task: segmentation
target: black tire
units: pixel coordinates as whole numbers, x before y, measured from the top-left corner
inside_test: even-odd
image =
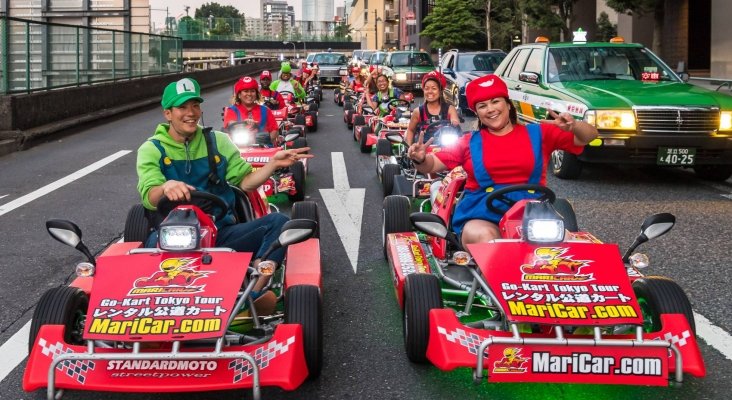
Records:
[[[720,182],[729,179],[732,175],[732,165],[698,165],[693,167],[696,175],[701,179]]]
[[[289,200],[292,202],[302,201],[305,196],[305,171],[304,166],[302,162],[298,161],[289,167],[292,174],[293,179],[295,186],[296,193],[293,195],[288,195]]]
[[[410,210],[410,202],[408,198],[404,196],[389,195],[384,198],[382,213],[382,245],[384,252],[384,258],[387,259],[386,238],[388,234],[395,233],[412,231],[412,226],[409,218]]]
[[[318,208],[316,203],[312,201],[300,201],[293,204],[291,212],[291,219],[309,219],[315,221],[317,225],[316,231],[313,237],[315,238],[319,238],[319,229],[320,225],[319,214]]]
[[[31,351],[40,330],[43,325],[65,325],[64,337],[64,341],[69,344],[78,345],[83,345],[84,324],[88,307],[89,300],[87,294],[78,288],[65,286],[50,289],[43,294],[34,311],[29,334],[29,351]]]
[[[307,111],[312,112],[317,112],[319,108],[319,107],[316,103],[312,103],[308,105]]]
[[[305,358],[308,369],[308,379],[315,379],[320,375],[322,367],[323,351],[322,314],[322,304],[319,287],[310,285],[296,285],[288,288],[285,295],[285,323],[299,323],[302,327]]]
[[[695,322],[691,304],[683,289],[675,282],[668,278],[657,276],[647,276],[635,280],[632,285],[639,302],[643,314],[644,324],[644,331],[648,333],[660,331],[662,329],[660,317],[663,314],[683,314],[686,318],[694,335],[696,334]]]
[[[395,177],[401,173],[401,169],[399,165],[395,164],[385,164],[382,170],[381,177],[383,194],[385,197],[391,195],[394,187]]]
[[[308,127],[308,131],[311,132],[316,132],[318,128],[318,117],[317,112],[311,111],[310,114],[311,114],[312,122],[312,126],[310,127]]]
[[[353,105],[351,101],[347,101],[345,102],[344,103],[344,110],[346,111],[350,111],[354,110],[354,109]]]
[[[151,230],[151,225],[147,215],[147,211],[142,204],[137,204],[132,206],[127,215],[123,237],[125,242],[145,242]]]
[[[365,125],[365,119],[363,115],[355,115],[353,118],[353,125]]]
[[[392,146],[391,142],[387,139],[378,139],[377,144],[377,148],[376,152],[377,156],[390,156],[393,154],[392,151]]]
[[[555,176],[562,179],[575,179],[580,176],[582,169],[582,164],[576,155],[567,152],[562,150],[555,150],[552,154],[552,171]]]
[[[298,148],[304,148],[308,146],[307,139],[302,137],[299,137],[293,141],[293,144],[291,148],[297,149]]]
[[[297,115],[296,115],[294,119],[294,124],[296,125],[300,125],[304,126],[306,125],[305,116],[301,114]]]
[[[368,141],[367,135],[372,132],[371,131],[370,127],[363,127],[361,130],[361,134],[359,144],[359,148],[362,154],[363,153],[370,153],[372,149],[372,146],[367,144],[367,139]]]
[[[354,125],[353,124],[352,122],[353,118],[353,110],[347,110],[345,113],[345,122],[349,130],[352,130]]]
[[[442,308],[443,306],[439,281],[436,277],[430,274],[410,274],[406,276],[404,288],[403,333],[405,348],[409,360],[416,363],[427,363],[426,353],[429,340],[429,313],[431,309]]]
[[[567,199],[561,198],[556,198],[553,205],[556,210],[562,217],[564,221],[564,227],[571,232],[577,232],[579,231],[575,213],[573,208],[571,204]]]

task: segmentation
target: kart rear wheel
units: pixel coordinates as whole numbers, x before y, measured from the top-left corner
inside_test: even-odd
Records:
[[[293,165],[289,167],[294,182],[296,194],[292,195],[288,194],[288,197],[291,202],[303,201],[305,194],[305,171],[303,163],[297,160]]]
[[[384,164],[381,175],[383,194],[385,196],[391,195],[393,190],[395,177],[401,174],[401,169],[399,165],[395,164]]]
[[[427,363],[426,353],[429,340],[429,313],[431,309],[437,309],[443,307],[439,281],[434,275],[414,273],[406,276],[404,288],[403,333],[406,353],[410,361],[417,363]]]
[[[640,306],[643,316],[644,323],[643,326],[645,333],[656,332],[662,329],[661,320],[660,318],[662,314],[683,314],[686,318],[691,328],[693,334],[696,335],[695,322],[691,305],[687,296],[681,287],[675,282],[668,278],[659,276],[648,276],[634,280],[632,285]]]
[[[303,148],[307,147],[307,139],[302,137],[299,137],[293,141],[293,144],[291,148],[295,149],[299,148]]]
[[[365,125],[365,119],[363,115],[354,115],[353,118],[353,124],[356,125]]]
[[[556,150],[551,154],[552,170],[553,174],[559,178],[564,179],[575,179],[579,177],[582,169],[582,165],[577,156],[562,150]]]
[[[387,254],[386,239],[388,234],[403,232],[410,232],[412,229],[411,222],[409,218],[410,208],[410,202],[408,198],[404,196],[389,195],[384,198],[383,205],[382,236],[382,243],[384,251],[384,256],[387,260]]]
[[[317,112],[319,108],[319,107],[316,103],[312,103],[308,105],[307,110],[307,111],[312,112]]]
[[[573,208],[571,204],[567,199],[561,198],[556,198],[553,204],[555,209],[562,217],[564,221],[564,227],[571,232],[577,232],[579,231],[575,213]]]
[[[301,114],[298,115],[294,117],[294,124],[296,125],[300,125],[304,126],[306,125],[305,116]]]
[[[289,287],[285,294],[285,323],[299,323],[302,327],[305,358],[308,369],[308,379],[316,379],[321,373],[323,353],[322,344],[323,340],[322,327],[322,305],[320,291],[317,286],[309,285],[297,285]]]
[[[45,325],[64,325],[64,341],[69,344],[78,345],[84,345],[83,337],[84,327],[89,300],[87,294],[80,289],[73,287],[63,286],[53,288],[45,292],[38,303],[33,314],[29,335],[29,351],[31,351],[34,345],[41,327]]]
[[[316,203],[312,201],[300,201],[293,204],[291,212],[291,219],[309,219],[314,221],[318,224],[314,235],[312,236],[315,238],[319,238],[319,224],[320,226],[319,213],[318,208]]]
[[[147,211],[142,204],[137,204],[132,206],[128,212],[125,224],[123,237],[125,242],[145,242],[151,230],[151,225],[147,215]]]
[[[369,127],[364,127],[361,129],[360,142],[359,140],[361,154],[362,153],[370,153],[372,149],[372,146],[367,144],[368,138],[368,134],[372,133],[371,132],[371,128]]]
[[[378,139],[377,144],[377,156],[390,156],[393,154],[392,151],[392,147],[391,142],[387,139]]]
[[[347,125],[347,129],[351,130],[353,129],[353,125],[352,121],[353,119],[353,110],[347,110],[346,112],[345,110],[344,121]]]
[[[308,131],[311,132],[316,132],[318,128],[318,115],[316,111],[312,111],[308,112],[310,113],[312,120],[312,126],[310,127],[308,127]]]

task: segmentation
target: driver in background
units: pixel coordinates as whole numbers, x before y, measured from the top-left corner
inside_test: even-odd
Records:
[[[376,77],[376,83],[377,91],[369,97],[365,96],[369,106],[372,108],[379,117],[383,116],[389,113],[388,104],[393,100],[397,99],[406,100],[404,93],[398,88],[392,87],[390,79],[382,73]]]
[[[259,104],[260,100],[259,91],[259,84],[252,77],[244,77],[237,81],[234,87],[234,93],[233,104],[225,109],[223,119],[223,125],[224,129],[228,129],[230,124],[234,122],[242,121],[251,129],[257,132],[257,143],[264,146],[272,147],[278,145],[278,125],[272,110],[265,106]]]
[[[259,82],[260,80],[260,94],[263,100],[264,104],[268,106],[271,109],[276,110],[285,107],[285,103],[284,99],[280,93],[276,91],[270,89],[272,78],[270,71],[266,70],[260,74]]]
[[[165,86],[161,103],[166,122],[158,124],[154,134],[141,145],[137,151],[136,167],[138,176],[137,188],[143,205],[146,209],[155,210],[163,196],[173,202],[190,201],[192,191],[205,191],[221,197],[229,206],[225,217],[215,222],[218,230],[216,246],[232,248],[237,251],[254,253],[254,266],[258,263],[261,256],[279,236],[282,227],[289,218],[279,213],[272,213],[253,221],[237,222],[233,214],[235,195],[232,184],[244,191],[256,190],[279,168],[289,167],[299,160],[313,157],[307,153],[309,148],[292,149],[278,151],[267,164],[255,171],[241,156],[239,150],[223,132],[210,131],[212,148],[208,149],[202,128],[198,123],[202,114],[200,105],[203,101],[198,83],[193,78],[184,78]],[[215,174],[218,180],[210,179],[209,152],[213,152],[217,161]],[[284,258],[284,249],[278,249],[270,255],[270,259],[280,265]],[[156,230],[147,238],[146,247],[156,247],[157,235]],[[255,289],[259,291],[266,283],[266,279],[260,279]],[[274,294],[267,292],[268,301],[275,301]]]
[[[426,132],[427,126],[433,123],[441,121],[449,121],[454,126],[459,127],[460,121],[455,107],[446,103],[443,98],[442,92],[446,85],[446,79],[443,74],[436,70],[428,73],[423,76],[421,86],[423,89],[424,98],[425,102],[413,111],[406,132],[405,141],[408,147],[414,142],[415,132],[425,132],[423,140],[429,140],[432,136],[432,132]]]
[[[428,153],[427,150],[433,139],[423,141],[423,134],[408,148],[408,155],[420,173],[432,173],[463,166],[467,176],[463,197],[457,204],[452,220],[452,227],[460,235],[463,245],[489,241],[500,237],[498,225],[501,215],[490,212],[484,203],[491,191],[511,185],[524,184],[546,184],[546,168],[553,150],[563,150],[575,154],[581,154],[585,145],[597,137],[598,133],[596,128],[584,122],[574,119],[572,114],[548,112],[553,119],[537,124],[517,125],[517,113],[513,103],[509,100],[507,86],[498,76],[490,74],[469,82],[466,88],[468,106],[477,114],[479,121],[478,130],[463,135],[456,144],[437,153]],[[514,192],[517,196],[509,196],[514,200],[531,197],[528,193]]]
[[[286,61],[281,64],[280,74],[279,79],[271,83],[270,89],[281,93],[286,92],[293,93],[295,98],[298,102],[304,102],[306,99],[306,93],[300,82],[292,78],[291,70],[291,66],[289,62]]]

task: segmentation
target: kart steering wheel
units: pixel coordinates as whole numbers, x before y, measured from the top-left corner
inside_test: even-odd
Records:
[[[486,207],[492,212],[500,215],[506,212],[493,205],[496,201],[505,205],[509,208],[516,204],[518,200],[511,199],[506,195],[510,193],[530,191],[541,193],[539,197],[533,200],[545,201],[546,200],[553,204],[557,196],[552,190],[545,186],[533,184],[524,184],[522,185],[511,185],[491,192],[486,200]]]
[[[229,209],[228,204],[220,197],[210,193],[201,191],[190,191],[191,198],[190,201],[183,200],[181,201],[173,201],[164,196],[158,201],[157,210],[164,218],[175,208],[180,205],[194,205],[198,207],[207,214],[212,215],[216,221],[223,219],[227,214]],[[214,209],[218,211],[214,215],[213,213]]]
[[[387,104],[389,111],[393,111],[395,109],[399,107],[404,107],[409,108],[411,104],[409,101],[397,98],[395,99],[391,99]]]

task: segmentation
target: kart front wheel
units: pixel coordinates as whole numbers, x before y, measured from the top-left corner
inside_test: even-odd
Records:
[[[316,132],[318,128],[318,116],[317,112],[313,111],[310,111],[311,118],[312,122],[312,126],[310,127],[308,127],[308,131],[311,132]]]
[[[575,179],[580,176],[582,168],[581,162],[576,155],[567,152],[562,150],[555,150],[551,156],[553,174],[559,178],[566,179]]]
[[[389,157],[393,154],[391,142],[387,139],[378,139],[377,144],[377,156],[385,156]]]
[[[151,230],[150,222],[149,221],[146,210],[142,204],[136,204],[128,211],[123,237],[125,242],[145,242]]]
[[[285,323],[293,323],[300,324],[302,327],[305,358],[308,369],[308,379],[316,379],[321,373],[323,353],[322,344],[322,305],[320,293],[320,289],[316,286],[310,285],[296,285],[288,288],[285,294]]]
[[[319,238],[319,225],[320,225],[318,208],[316,203],[312,201],[300,201],[293,204],[291,212],[291,219],[307,219],[315,221],[317,223],[317,227],[315,232],[313,236],[315,238]]]
[[[683,314],[686,318],[691,328],[693,334],[696,335],[695,322],[691,305],[689,300],[683,290],[677,283],[666,277],[654,276],[648,276],[634,280],[632,285],[640,306],[643,316],[644,323],[643,328],[647,333],[660,331],[663,328],[661,324],[661,315],[666,314]]]
[[[289,167],[291,172],[294,183],[296,193],[292,195],[288,194],[288,197],[291,202],[303,201],[305,194],[305,171],[303,163],[297,160],[293,165]]]
[[[86,316],[89,300],[87,294],[79,288],[67,286],[53,288],[45,292],[37,305],[33,314],[29,335],[29,353],[32,349],[42,326],[47,325],[64,325],[64,340],[67,344],[78,345],[84,345],[83,335]]]
[[[415,274],[406,275],[404,290],[403,333],[406,353],[410,361],[417,363],[423,363],[427,361],[426,354],[429,338],[429,313],[431,309],[437,309],[443,307],[439,281],[433,274]]]
[[[412,230],[411,222],[409,218],[410,208],[410,202],[408,198],[404,196],[390,195],[384,198],[383,207],[382,236],[382,241],[385,259],[387,259],[387,235],[392,233],[409,232]]]
[[[384,196],[388,196],[392,194],[393,189],[396,176],[400,175],[401,169],[399,165],[395,164],[385,164],[382,169],[381,177],[382,179],[382,187]]]
[[[368,134],[372,133],[371,128],[369,127],[363,127],[361,130],[360,134],[360,138],[359,145],[361,153],[370,153],[372,148],[372,146],[367,144],[368,138]]]
[[[305,126],[306,125],[305,116],[301,114],[298,115],[294,117],[294,124],[297,125]]]

